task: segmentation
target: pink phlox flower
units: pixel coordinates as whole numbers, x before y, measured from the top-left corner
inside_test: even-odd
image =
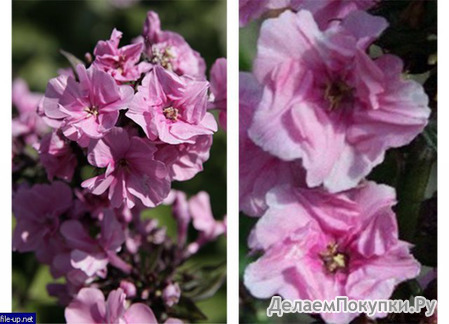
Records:
[[[136,296],[137,292],[137,289],[135,285],[131,281],[125,280],[121,280],[120,283],[120,287],[124,292],[128,298],[132,298]]]
[[[262,27],[254,69],[256,77],[264,86],[262,98],[249,129],[249,137],[264,150],[285,161],[300,160],[306,171],[306,180],[309,187],[324,185],[328,191],[337,192],[354,187],[377,165],[382,162],[387,149],[404,146],[412,141],[426,126],[430,112],[428,98],[421,85],[412,80],[404,80],[401,75],[403,66],[400,58],[386,54],[373,61],[365,52],[366,47],[388,26],[384,18],[372,16],[365,12],[357,11],[351,13],[346,19],[324,31],[320,31],[310,12],[302,11],[296,14],[286,10],[278,18],[265,21]]]
[[[217,129],[217,124],[212,114],[206,111],[207,107],[207,96],[208,82],[204,81],[198,81],[184,77],[180,77],[173,73],[163,69],[159,66],[155,66],[144,78],[130,106],[126,116],[133,120],[142,128],[149,139],[154,141],[158,138],[162,141],[170,144],[195,143],[195,136],[213,134]]]
[[[166,168],[163,163],[154,160],[155,146],[146,139],[135,137],[129,137],[128,133],[123,128],[114,128],[109,133],[99,140],[92,141],[88,150],[88,160],[90,164],[100,168],[106,168],[105,173],[87,180],[82,183],[82,187],[87,188],[95,195],[102,195],[107,189],[112,208],[118,208],[124,203],[128,208],[132,208],[136,204],[136,200],[140,200],[146,207],[153,207],[159,204],[168,194],[170,190],[170,182]]]
[[[90,284],[92,279],[88,277],[85,273],[78,269],[74,269],[70,266],[69,270],[64,274],[65,278],[65,284],[53,283],[47,284],[47,290],[49,295],[58,298],[59,304],[63,306],[67,306],[73,299],[81,289]],[[62,262],[60,263],[66,263],[64,259]],[[55,279],[58,276],[54,276],[52,272]]]
[[[352,12],[360,10],[367,10],[373,7],[382,0],[323,0],[319,1],[311,0],[291,0],[291,5],[289,6],[297,11],[303,9],[308,10],[312,13],[320,28],[325,28],[331,24],[346,17]]]
[[[178,303],[181,295],[181,290],[179,284],[175,282],[176,283],[170,283],[163,289],[162,293],[162,297],[166,306],[171,307]]]
[[[142,43],[137,43],[128,45],[118,48],[119,43],[123,33],[114,28],[111,35],[110,40],[98,42],[94,50],[95,60],[93,65],[99,69],[109,73],[117,82],[125,82],[134,81],[140,78],[141,74],[151,69],[151,65],[145,62],[138,63],[144,46]]]
[[[136,230],[126,230],[126,247],[129,252],[133,254],[137,253],[144,242],[150,242],[154,244],[161,244],[165,241],[166,237],[166,231],[165,227],[158,227],[158,221],[155,219],[138,220],[137,221],[135,217],[133,224]]]
[[[248,135],[248,130],[252,122],[254,113],[260,101],[262,94],[262,86],[258,84],[253,75],[242,71],[239,76],[239,82],[240,86],[239,93],[239,113],[240,117],[239,126],[239,184],[240,188],[239,193],[239,200],[240,208],[247,216],[261,216],[267,208],[265,200],[266,193],[275,186],[283,184],[291,184],[297,186],[304,186],[305,182],[305,173],[299,161],[284,161],[264,151],[251,140]]]
[[[38,105],[44,94],[30,92],[27,83],[21,79],[14,79],[12,86],[12,104],[17,110],[18,115],[12,121],[12,136],[15,137],[23,136],[26,143],[32,145],[38,141],[38,139],[48,132],[49,128],[37,113]]]
[[[47,284],[46,288],[47,288],[48,295],[54,297],[58,299],[58,304],[62,306],[66,306],[71,302],[78,292],[83,286],[79,287],[68,282],[63,284],[61,283],[51,283]]]
[[[60,217],[69,211],[73,204],[72,196],[72,192],[69,186],[62,182],[56,181],[50,184],[37,184],[30,188],[21,188],[13,195],[12,206],[14,215],[16,219],[16,225],[14,229],[12,242],[13,250],[21,252],[27,252],[34,251],[38,259],[42,263],[50,264],[53,258],[59,251],[62,248],[60,243],[61,239],[59,235]]]
[[[132,217],[131,225],[125,229],[126,241],[126,245],[127,251],[133,254],[137,253],[143,243],[148,242],[158,245],[159,244],[163,244],[166,239],[166,227],[158,227],[158,220],[153,218],[147,219],[142,219],[141,216],[142,211],[147,208],[141,204],[140,204],[131,209]]]
[[[209,159],[210,151],[213,140],[211,135],[199,135],[192,139],[195,143],[184,143],[176,145],[167,144],[163,143],[156,146],[158,149],[155,155],[155,159],[164,163],[168,169],[171,180],[184,181],[192,179],[195,175],[203,170],[203,164]]]
[[[287,299],[332,300],[338,296],[345,296],[354,300],[368,300],[389,299],[398,283],[414,278],[420,273],[420,264],[415,260],[410,252],[411,245],[406,242],[399,240],[396,219],[392,206],[396,203],[394,189],[384,185],[378,185],[372,182],[367,182],[354,189],[337,194],[331,194],[321,189],[301,189],[288,186],[276,187],[267,194],[268,209],[258,222],[249,238],[249,244],[252,249],[264,252],[262,257],[247,267],[244,277],[244,284],[256,298],[268,298],[276,294]],[[326,322],[341,324],[349,322],[359,315],[348,313],[325,313],[320,314]],[[377,314],[373,317],[382,317],[387,314]]]
[[[101,231],[97,238],[92,238],[79,220],[69,220],[64,222],[61,227],[61,233],[65,239],[68,245],[72,250],[70,254],[71,264],[73,268],[82,270],[87,276],[91,277],[96,275],[105,279],[107,271],[107,265],[110,264],[128,274],[132,268],[127,264],[116,254],[121,250],[122,245],[125,241],[125,234],[122,226],[117,220],[113,211],[105,211],[104,219],[101,222]]]
[[[291,7],[292,0],[239,0],[239,21],[240,27],[243,27],[253,20],[260,18],[264,14],[271,10],[279,10]]]
[[[381,0],[293,0],[240,0],[240,27],[244,27],[251,21],[265,15],[269,17],[275,17],[284,10],[294,10],[292,11],[306,10],[310,11],[321,28],[325,28],[336,21],[343,19],[353,11],[362,10],[366,10],[376,5]]]
[[[64,75],[68,77],[72,77],[74,78],[76,77],[74,71],[75,70],[71,67],[66,67],[68,68],[61,68],[57,70],[58,75]]]
[[[176,190],[177,191],[173,190],[174,195],[174,199],[172,207],[172,212],[175,219],[177,223],[177,242],[180,247],[184,246],[187,240],[188,230],[189,225],[191,221],[192,217],[189,210],[189,206],[187,196],[184,192]]]
[[[77,160],[68,140],[64,136],[61,132],[54,130],[53,132],[46,134],[36,146],[36,148],[39,153],[39,160],[46,170],[48,179],[52,181],[54,177],[58,177],[67,181],[71,181],[77,164]]]
[[[117,121],[119,114],[119,110],[126,109],[134,94],[134,90],[129,85],[117,85],[115,81],[109,74],[94,67],[87,69],[81,64],[77,66],[77,71],[79,82],[72,77],[64,75],[51,79],[48,84],[44,99],[41,104],[44,112],[47,117],[53,121],[53,126],[58,125],[62,130],[65,136],[72,140],[77,141],[81,146],[86,147],[89,143],[90,139],[96,139],[100,138],[114,127]]]
[[[100,195],[95,195],[91,193],[88,189],[80,189],[76,188],[74,191],[76,198],[73,211],[71,214],[71,218],[78,219],[84,217],[87,213],[94,219],[102,220],[104,216],[104,212],[110,207],[110,200],[109,200],[106,192]]]
[[[135,303],[127,307],[126,296],[122,289],[119,288],[110,292],[106,301],[102,292],[96,288],[82,288],[75,298],[65,310],[65,317],[68,324],[75,323],[84,323],[88,324],[101,323],[114,324],[112,323],[135,324],[147,323],[150,324],[157,324],[157,320],[152,310],[146,305],[142,303]]]
[[[59,242],[64,248],[59,251],[59,253],[55,255],[50,265],[50,272],[53,278],[58,278],[64,276],[67,285],[66,290],[72,295],[76,294],[78,291],[80,289],[91,282],[95,278],[88,275],[81,269],[73,267],[72,263],[71,256],[72,249],[67,245],[64,239]],[[56,292],[55,293],[59,294],[63,291]],[[65,299],[62,295],[61,297]],[[59,288],[58,290],[63,288]]]
[[[162,67],[179,75],[186,75],[199,80],[205,80],[206,65],[204,60],[197,51],[194,51],[181,35],[174,32],[161,30],[160,20],[158,14],[152,11],[148,11],[142,34],[144,41],[146,54],[149,62]]]
[[[202,191],[190,198],[188,202],[189,206],[188,206],[194,228],[199,232],[198,237],[195,242],[189,244],[187,251],[188,254],[194,254],[205,244],[216,239],[219,236],[226,233],[226,215],[222,221],[217,221],[212,214],[210,199],[209,195],[206,192]]]
[[[220,126],[226,131],[227,111],[227,62],[226,58],[218,58],[214,63],[211,68],[210,75],[210,86],[212,101],[210,105],[211,108],[220,109],[219,120]]]

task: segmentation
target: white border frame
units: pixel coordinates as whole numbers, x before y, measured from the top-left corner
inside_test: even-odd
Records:
[[[239,190],[239,140],[238,136],[239,130],[238,124],[239,110],[239,81],[239,17],[238,0],[227,0],[227,216],[228,214],[227,223],[227,323],[239,323],[239,209],[238,204],[239,198],[238,194]]]

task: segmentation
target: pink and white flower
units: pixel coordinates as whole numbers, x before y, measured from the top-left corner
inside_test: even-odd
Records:
[[[221,127],[226,131],[227,119],[227,62],[226,58],[218,58],[214,63],[211,68],[210,75],[210,88],[213,100],[210,104],[211,108],[217,109],[220,111],[219,118],[219,122]]]
[[[51,184],[37,184],[30,188],[22,187],[14,194],[12,204],[13,211],[16,221],[12,240],[13,250],[21,252],[27,252],[34,251],[39,260],[44,263],[50,264],[55,254],[59,252],[63,248],[61,244],[62,239],[59,234],[60,220],[61,216],[69,211],[73,204],[72,192],[69,186],[62,182],[56,181]]]
[[[260,101],[262,93],[262,87],[250,73],[241,72],[239,76],[239,82],[240,86],[239,93],[239,113],[240,117],[239,126],[239,157],[240,161],[239,166],[239,200],[240,208],[247,216],[261,216],[267,208],[265,200],[266,193],[275,186],[283,184],[304,185],[305,173],[299,161],[284,161],[264,151],[251,140],[248,135],[248,130],[252,122],[254,113]]]
[[[285,186],[278,187],[269,192],[267,196],[268,209],[260,219],[250,236],[249,242],[251,249],[264,251],[262,257],[247,267],[244,277],[245,285],[253,295],[259,298],[268,298],[276,294],[287,299],[332,300],[338,296],[346,296],[351,300],[367,300],[388,299],[397,285],[403,281],[414,278],[419,274],[420,265],[409,252],[411,245],[399,239],[395,215],[391,208],[396,203],[394,189],[388,186],[367,182],[354,189],[337,194],[331,194],[319,189],[302,189]],[[321,313],[325,321],[338,324],[349,323],[358,314],[344,313]],[[381,317],[387,314],[376,314],[375,317]]]
[[[177,144],[179,145],[161,144],[157,145],[158,150],[155,155],[155,159],[163,162],[166,166],[171,179],[178,181],[186,181],[192,179],[195,175],[203,170],[203,165],[209,158],[210,150],[213,140],[211,135],[199,135],[192,140],[196,141],[192,144],[188,143]]]
[[[262,27],[255,67],[256,78],[265,85],[261,102],[255,113],[249,132],[250,138],[264,150],[286,161],[294,161],[300,159],[307,173],[306,177],[307,185],[311,187],[322,185],[333,193],[354,187],[377,165],[383,161],[386,149],[407,145],[423,130],[429,117],[428,98],[420,84],[411,80],[404,80],[401,75],[403,66],[400,59],[392,55],[384,55],[373,61],[365,52],[367,47],[387,26],[386,20],[359,11],[351,13],[346,19],[324,31],[319,29],[310,12],[304,11],[297,13],[286,11],[277,18],[265,21]]]
[[[179,75],[186,75],[199,80],[205,80],[206,65],[203,59],[198,52],[194,51],[181,35],[174,32],[161,30],[159,16],[154,11],[148,11],[142,35],[144,39],[145,51],[149,62],[162,67]]]
[[[195,242],[189,244],[187,250],[189,254],[194,254],[206,243],[214,240],[221,235],[226,233],[226,215],[222,221],[217,221],[214,217],[212,212],[209,194],[203,191],[202,191],[188,200],[188,209],[192,220],[193,226],[199,233],[199,235]]]
[[[110,202],[108,198],[107,193],[100,195],[95,195],[91,193],[88,189],[79,189],[77,188],[73,190],[76,197],[75,204],[72,214],[72,218],[78,219],[88,214],[91,218],[101,220],[103,219],[105,211],[110,207]]]
[[[291,7],[292,0],[239,0],[239,21],[240,27],[243,27],[253,20],[259,18],[268,11],[273,10],[278,10]]]
[[[178,283],[174,282],[176,283],[170,283],[163,289],[162,293],[162,297],[166,306],[171,307],[179,302],[179,299],[181,295],[181,290]]]
[[[199,234],[196,240],[188,245],[186,249],[187,256],[194,254],[206,243],[214,240],[221,235],[226,233],[226,215],[223,220],[216,220],[213,215],[210,200],[209,194],[203,191],[188,199],[186,194],[184,192],[173,190],[170,196],[171,203],[173,204],[173,215],[177,222],[178,232],[178,246],[183,247],[187,239],[187,233],[189,225],[192,221],[194,227],[199,233]]]
[[[251,21],[251,20],[259,18],[265,14],[270,15],[270,10],[275,17],[281,11],[290,9],[294,11],[307,10],[311,12],[318,23],[320,27],[324,28],[336,21],[343,19],[353,11],[360,10],[368,10],[381,0],[294,0],[240,0],[240,26],[243,27]]]
[[[217,124],[212,114],[206,111],[207,107],[207,95],[208,83],[205,81],[198,81],[183,77],[180,77],[173,73],[163,69],[159,66],[155,66],[152,71],[147,74],[132,101],[126,116],[133,120],[142,128],[149,139],[154,141],[158,138],[162,141],[169,144],[195,143],[195,137],[199,135],[209,135],[214,133],[217,129]]]
[[[127,297],[131,298],[135,297],[137,293],[137,289],[135,285],[130,281],[125,280],[121,280],[120,283],[120,288],[123,290]]]
[[[119,207],[124,203],[128,208],[132,208],[136,203],[136,199],[141,201],[146,207],[153,207],[159,204],[169,194],[170,188],[170,182],[166,168],[163,163],[154,160],[155,146],[147,140],[134,136],[130,137],[124,128],[113,128],[110,132],[101,139],[92,141],[88,150],[88,160],[90,164],[100,168],[106,168],[105,173],[95,177],[86,180],[81,184],[83,188],[88,188],[93,194],[100,195],[108,189],[108,197],[111,202],[111,206],[115,208]]]
[[[140,78],[141,74],[151,69],[151,65],[145,62],[139,62],[144,46],[142,43],[131,44],[118,48],[119,43],[123,33],[114,28],[111,35],[110,40],[98,42],[94,50],[95,60],[93,64],[95,67],[108,73],[118,82],[125,82],[134,81]]]
[[[52,126],[56,126],[60,127],[66,137],[77,142],[85,148],[89,143],[90,139],[96,139],[100,138],[114,127],[117,121],[119,114],[119,110],[127,108],[129,103],[132,99],[134,92],[130,86],[126,85],[117,85],[115,81],[109,74],[94,67],[87,69],[81,64],[77,66],[78,82],[72,76],[62,75],[49,81],[45,95],[42,104],[42,108],[46,116],[53,121]]]
[[[177,223],[177,240],[178,246],[183,247],[187,240],[188,228],[191,221],[192,217],[189,211],[189,206],[187,196],[183,191],[172,190],[171,195],[174,199],[172,203],[172,210],[173,216]]]
[[[40,137],[41,137],[49,131],[48,127],[42,119],[37,113],[38,105],[44,94],[30,92],[27,83],[21,79],[14,79],[12,86],[12,104],[17,108],[18,116],[12,119],[12,136],[15,137],[23,136],[26,144],[32,145],[36,143]]]
[[[97,238],[92,238],[79,220],[67,220],[61,226],[61,233],[64,237],[68,246],[71,250],[69,257],[70,264],[74,269],[78,269],[85,273],[88,277],[97,276],[104,278],[107,273],[107,265],[110,264],[126,273],[130,272],[131,266],[125,263],[117,254],[125,241],[125,234],[121,225],[117,220],[113,212],[109,210],[105,212],[104,218],[101,222],[101,231]]]
[[[126,296],[122,289],[119,288],[110,292],[106,301],[102,292],[96,288],[84,288],[80,290],[75,298],[65,310],[65,318],[68,324],[83,323],[87,324],[102,323],[113,324],[113,323],[136,324],[146,323],[151,324],[157,324],[158,322],[152,310],[146,305],[142,303],[135,303],[126,308]]]
[[[71,181],[77,164],[77,160],[71,148],[68,140],[58,131],[53,131],[52,133],[46,134],[36,146],[36,148],[39,153],[39,158],[46,171],[48,178],[51,182],[55,176],[68,181]]]
[[[351,13],[358,10],[367,10],[373,7],[382,0],[323,0],[319,1],[311,0],[291,0],[291,5],[296,11],[304,9],[310,11],[313,15],[320,28],[325,28],[331,24],[347,17]]]

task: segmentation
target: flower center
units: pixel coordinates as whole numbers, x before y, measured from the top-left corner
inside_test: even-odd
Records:
[[[99,111],[98,107],[94,106],[90,107],[85,107],[84,111],[88,113],[88,115],[94,115],[92,116],[97,117],[99,113]]]
[[[152,56],[150,61],[155,64],[158,64],[167,69],[171,71],[173,70],[172,59],[176,58],[170,46],[168,46],[163,49],[160,48],[156,46],[152,46]]]
[[[118,166],[121,167],[125,168],[126,167],[128,166],[128,163],[126,159],[120,159],[118,162]]]
[[[165,108],[163,109],[163,113],[166,119],[169,119],[173,121],[177,121],[178,117],[179,111],[178,109],[170,106],[170,107]]]
[[[59,223],[58,219],[54,217],[49,213],[48,212],[45,216],[44,221],[44,225],[47,229],[49,234],[52,235],[57,232],[57,231],[59,228]]]
[[[125,64],[126,62],[126,58],[124,54],[120,55],[118,60],[114,62],[113,66],[119,73],[123,73]]]
[[[332,111],[335,109],[339,108],[340,104],[345,100],[352,98],[353,88],[349,87],[345,82],[341,81],[332,81],[327,83],[324,95],[325,99],[329,102],[329,110]]]
[[[338,251],[338,244],[334,243],[327,244],[327,249],[319,254],[325,268],[328,272],[333,273],[341,269],[345,269],[347,267],[348,259],[347,255]]]

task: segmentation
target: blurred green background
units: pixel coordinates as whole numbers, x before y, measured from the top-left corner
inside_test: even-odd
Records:
[[[23,1],[13,0],[12,5],[12,78],[21,77],[27,81],[32,91],[44,92],[49,79],[55,77],[58,69],[68,67],[67,61],[58,51],[63,49],[82,59],[87,52],[92,53],[98,40],[108,40],[114,27],[123,32],[121,47],[135,37],[141,34],[147,11],[152,9],[160,15],[162,29],[179,32],[193,48],[205,58],[209,70],[216,58],[226,56],[226,0],[138,1],[128,7],[113,6],[113,1],[102,0],[82,1],[47,1],[29,0]],[[55,299],[47,295],[46,284],[53,281],[46,266],[40,265],[31,253],[27,254],[13,253],[12,286],[13,311],[28,311],[37,313],[38,322],[64,322],[63,308],[58,306]],[[204,165],[204,170],[193,179],[183,183],[174,183],[173,187],[184,191],[190,196],[203,190],[209,193],[215,218],[221,219],[226,212],[226,134],[220,130],[214,137],[210,158]],[[197,303],[202,312],[208,317],[207,323],[221,323],[226,321],[226,285],[225,283],[213,297]],[[215,265],[226,260],[226,237],[220,237],[217,241],[205,246],[193,261],[197,263]],[[175,223],[172,218],[170,207],[162,206],[144,213],[146,217],[156,217],[162,226],[167,226],[169,235],[175,237]]]

